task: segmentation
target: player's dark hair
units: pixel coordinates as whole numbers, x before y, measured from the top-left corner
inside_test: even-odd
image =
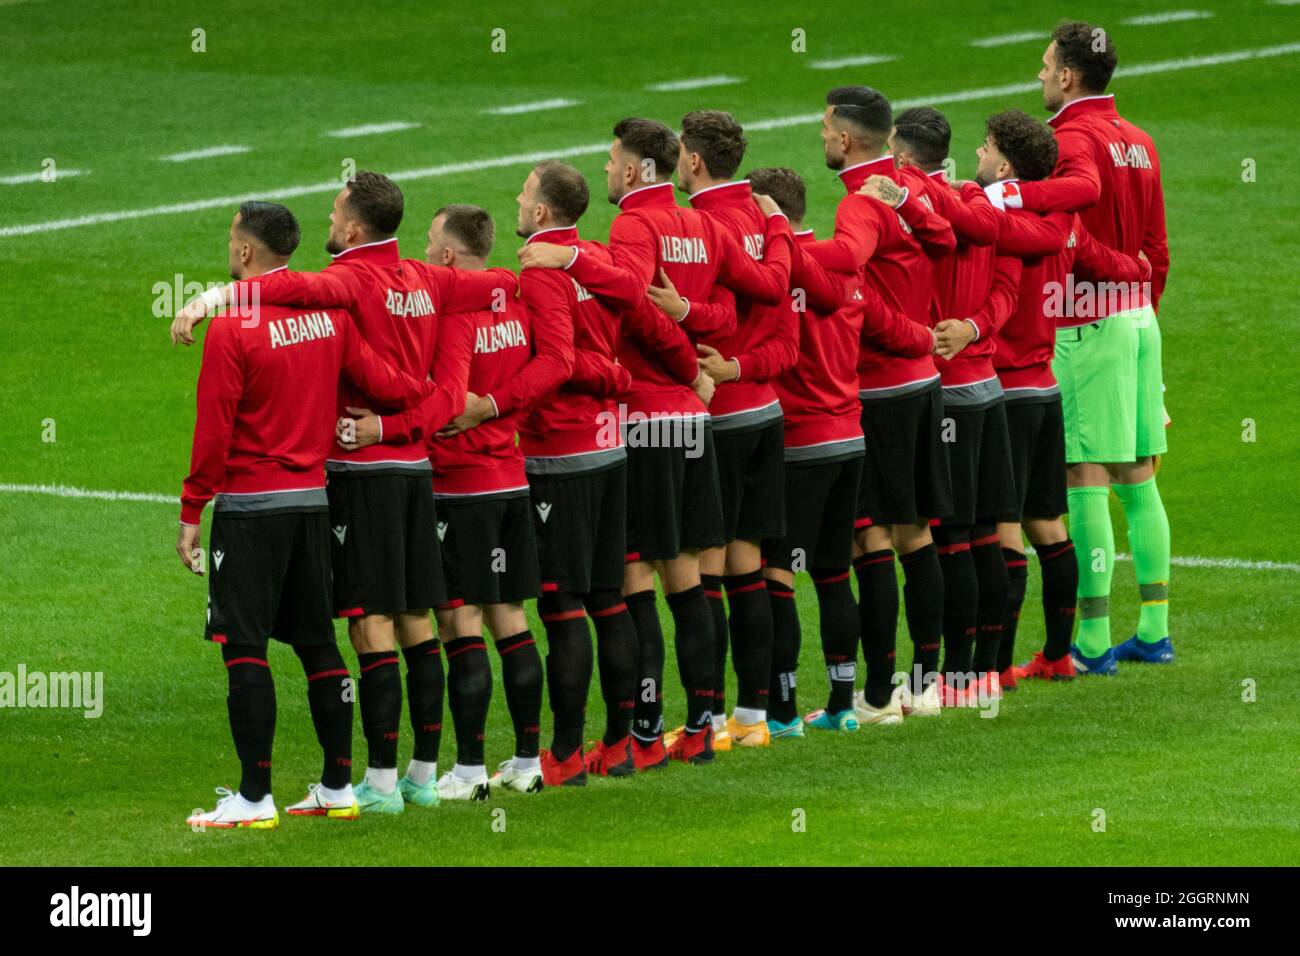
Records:
[[[448,204],[436,211],[434,218],[444,217],[443,230],[462,245],[467,253],[473,257],[486,259],[490,254],[495,240],[495,228],[492,216],[484,209],[470,204]]]
[[[620,141],[623,148],[641,160],[649,159],[654,163],[656,181],[667,181],[676,166],[680,148],[678,138],[670,128],[660,122],[636,117],[630,117],[622,120],[613,128],[613,136]]]
[[[991,116],[986,120],[986,131],[993,142],[1011,164],[1019,178],[1032,181],[1046,179],[1056,166],[1058,147],[1053,130],[1047,125],[1014,108]]]
[[[299,224],[291,211],[281,204],[262,201],[245,201],[239,207],[239,230],[252,237],[277,256],[288,257],[296,250],[300,240]]]
[[[1103,29],[1082,21],[1064,22],[1053,31],[1052,38],[1055,44],[1055,57],[1058,68],[1068,68],[1080,75],[1083,87],[1090,93],[1099,94],[1105,91],[1117,66],[1118,58],[1109,33]]]
[[[376,240],[389,238],[395,234],[402,220],[404,209],[403,195],[399,187],[390,179],[382,174],[366,171],[358,171],[347,183],[348,194],[345,202],[357,218],[361,221]]]
[[[951,128],[943,114],[931,107],[913,107],[896,114],[893,122],[895,140],[901,140],[915,156],[918,164],[926,166],[938,166],[947,158],[951,139]]]
[[[741,163],[747,144],[742,128],[729,112],[714,110],[696,110],[686,114],[682,119],[681,139],[687,151],[699,153],[710,176],[723,179],[731,179]]]
[[[589,190],[587,182],[581,172],[572,166],[557,160],[548,160],[537,165],[533,171],[538,178],[537,199],[546,206],[557,223],[566,226],[575,224],[586,211],[589,201]]]
[[[770,196],[790,220],[801,223],[806,213],[806,192],[804,182],[798,173],[788,168],[756,168],[745,175],[753,192]]]
[[[849,122],[863,134],[865,139],[875,144],[883,143],[892,126],[892,110],[889,102],[883,94],[872,88],[864,86],[846,86],[830,90],[826,96],[826,103],[834,107],[833,114],[836,118]]]

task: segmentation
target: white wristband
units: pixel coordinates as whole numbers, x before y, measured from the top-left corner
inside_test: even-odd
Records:
[[[204,303],[206,310],[210,313],[223,306],[228,302],[227,294],[234,291],[231,284],[226,285],[210,288],[204,291],[199,298]]]

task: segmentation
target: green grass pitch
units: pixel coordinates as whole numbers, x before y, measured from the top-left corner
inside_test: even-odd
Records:
[[[1124,26],[1123,18],[1183,8],[1176,3],[916,3],[879,12],[862,4],[820,4],[789,12],[734,2],[612,11],[608,4],[353,5],[217,3],[198,15],[174,0],[104,4],[0,2],[0,180],[40,171],[47,158],[64,174],[54,182],[0,183],[0,369],[6,425],[0,460],[0,671],[102,671],[104,715],[47,709],[0,710],[0,864],[1295,864],[1297,857],[1295,636],[1299,512],[1294,491],[1300,445],[1295,402],[1294,224],[1299,220],[1294,77],[1300,61],[1300,8],[1257,0],[1195,0],[1211,17]],[[1125,667],[1119,679],[1023,688],[990,720],[972,711],[720,757],[716,763],[576,789],[341,824],[285,818],[278,832],[193,834],[182,822],[193,807],[213,804],[212,786],[238,782],[216,651],[201,641],[206,585],[181,569],[172,548],[178,509],[166,503],[67,498],[16,490],[31,484],[176,495],[187,468],[199,350],[173,348],[154,309],[156,283],[223,280],[232,201],[51,229],[41,224],[229,197],[288,196],[305,230],[297,268],[322,268],[329,202],[345,161],[386,172],[409,171],[403,252],[419,257],[431,212],[445,202],[478,202],[498,218],[494,264],[514,264],[514,200],[529,163],[486,160],[591,147],[570,156],[595,187],[583,234],[604,239],[612,212],[600,197],[602,151],[617,118],[640,113],[674,124],[692,107],[728,108],[750,129],[746,166],[791,165],[809,180],[810,223],[827,233],[840,187],[824,167],[815,121],[765,123],[819,112],[827,87],[866,81],[900,101],[939,104],[952,121],[957,175],[970,177],[986,114],[1014,105],[1045,118],[1034,83],[1043,42],[972,47],[971,38],[1049,29],[1067,15],[1107,25],[1126,67],[1161,64],[1114,79],[1120,111],[1152,132],[1162,156],[1173,267],[1162,313],[1171,451],[1160,474],[1178,558],[1171,595],[1178,662],[1170,668]],[[275,776],[277,802],[296,800],[320,768],[297,660],[280,645],[271,652],[280,701]],[[805,579],[798,594],[805,627],[800,693],[805,710],[825,702],[814,601]],[[1115,581],[1115,641],[1131,634],[1138,608],[1131,564],[1120,564]],[[488,762],[508,757],[511,735],[498,685],[489,725]],[[1041,641],[1036,568],[1031,570],[1020,656]],[[485,115],[484,109],[558,98],[578,105],[514,115]],[[705,88],[655,92],[650,85],[713,75],[740,81]],[[377,122],[418,127],[342,139],[325,132]],[[178,163],[158,157],[225,145],[251,151]],[[873,54],[891,61],[817,70],[811,63]],[[683,707],[669,653],[668,719]],[[455,758],[449,718],[441,763]],[[1236,568],[1195,558],[1255,561]],[[911,646],[900,623],[900,666]],[[603,712],[594,687],[589,716]]]

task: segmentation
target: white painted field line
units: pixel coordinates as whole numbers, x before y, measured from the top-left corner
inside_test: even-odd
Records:
[[[87,489],[62,485],[44,485],[0,483],[0,493],[15,494],[35,494],[67,498],[93,499],[115,501],[161,503],[179,505],[179,495],[165,495],[143,492],[128,492]]]
[[[1032,40],[1046,39],[1047,35],[1039,31],[1025,31],[1020,32],[987,37],[971,40],[970,45],[974,47],[987,48],[1025,42]]]
[[[18,185],[43,181],[44,172],[35,172],[4,177],[0,177],[0,184],[7,185]],[[60,178],[81,176],[83,172],[77,169],[55,169],[55,181]]]
[[[1155,25],[1174,22],[1211,18],[1214,14],[1208,11],[1182,10],[1129,17],[1120,21],[1124,25]]]
[[[563,98],[555,98],[539,101],[489,108],[481,112],[491,115],[512,115],[563,108],[581,105],[581,101]]]
[[[348,138],[407,130],[416,128],[421,124],[405,121],[396,121],[392,122],[369,124],[326,131],[324,135],[336,138]]]
[[[242,145],[225,144],[212,147],[160,156],[161,161],[177,163],[200,159],[239,154],[250,152],[252,148]]]
[[[167,495],[156,493],[89,489],[64,485],[0,483],[0,494],[36,494],[63,498],[152,503],[179,505],[179,494]],[[1214,558],[1198,556],[1174,556],[1171,563],[1176,567],[1242,570],[1280,571],[1300,573],[1300,562],[1283,562],[1229,558]],[[1132,561],[1130,554],[1116,553],[1116,561]]]
[[[887,55],[866,54],[862,55],[831,59],[813,60],[808,65],[809,69],[828,70],[851,66],[871,65],[889,62],[897,59],[893,56]]]
[[[737,84],[745,81],[741,78],[724,75],[713,76],[670,81],[645,86],[646,90],[658,92],[670,92]]]
[[[1300,572],[1300,563],[1230,558],[1214,558],[1194,556],[1175,556],[1171,558],[1171,563],[1174,567],[1227,569],[1240,570],[1272,570],[1292,572]],[[1131,555],[1117,552],[1116,561],[1132,562]]]
[[[0,227],[0,238],[5,238],[162,215],[177,214],[233,206],[248,200],[281,200],[309,194],[338,192],[338,180],[323,182],[137,209],[105,212],[43,222]],[[564,158],[602,153],[608,150],[608,139],[594,144],[467,161],[404,171],[391,174],[396,180],[414,180],[533,163],[549,158]],[[1267,47],[1121,67],[1116,72],[1117,77],[1145,75],[1300,53],[1300,42]],[[1039,82],[1023,82],[898,100],[894,106],[931,105],[980,100],[1040,90]],[[767,130],[801,125],[818,120],[821,114],[817,112],[744,123],[746,130]]]

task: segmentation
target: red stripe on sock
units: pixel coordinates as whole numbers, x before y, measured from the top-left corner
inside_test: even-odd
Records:
[[[457,599],[453,599],[445,603],[438,606],[438,610],[454,610],[465,605],[464,599]]]
[[[639,552],[627,552],[625,555],[625,562],[635,562],[641,560]]]
[[[876,564],[889,563],[893,562],[894,557],[892,553],[868,560],[865,554],[854,560],[854,567],[864,567]]]
[[[343,669],[336,669],[328,670],[308,675],[307,680],[310,682],[327,677],[334,676],[349,676],[349,671],[345,668]]]
[[[343,618],[361,617],[365,614],[364,609],[360,607],[342,609],[337,611],[335,616]]]
[[[978,539],[972,540],[970,543],[972,547],[986,546],[1000,541],[1000,537],[996,532]]]
[[[253,657],[241,657],[225,662],[225,666],[229,668],[239,664],[255,664],[269,668],[269,664],[267,660]]]
[[[759,581],[735,588],[727,587],[728,594],[735,595],[741,594],[761,589],[766,587],[765,581],[760,580]]]
[[[971,542],[959,542],[953,544],[941,546],[937,548],[938,553],[942,555],[954,554],[971,549]]]
[[[220,634],[213,634],[211,639],[215,643],[220,644],[224,644],[228,643],[228,638],[226,634],[222,633]]]
[[[558,591],[558,584],[555,582],[543,582],[541,586],[541,591],[544,593],[553,593]]]
[[[549,623],[583,618],[587,615],[585,609],[579,609],[551,614],[545,614],[541,615],[541,621]]]
[[[709,598],[722,599],[723,595],[722,591],[718,590],[704,590],[705,596]]]
[[[593,618],[603,618],[621,613],[627,610],[626,603],[621,602],[616,605],[606,608],[595,610],[590,613]]]
[[[857,518],[854,525],[855,530],[862,529],[873,525],[872,519],[868,518]]]
[[[504,656],[518,649],[528,645],[535,645],[535,640],[531,638],[523,640],[502,649],[500,641],[496,645],[501,656]]]
[[[448,651],[447,658],[449,660],[465,652],[476,649],[481,649],[486,651],[486,644],[481,640],[475,643],[471,643]]]
[[[1027,560],[1019,560],[1015,561],[1010,561],[1006,562],[1007,568],[1027,567]]]
[[[391,656],[374,662],[360,669],[360,673],[364,674],[378,667],[386,665],[396,665],[399,659],[395,656]]]
[[[833,576],[821,578],[813,578],[814,584],[824,584],[837,583],[841,581],[847,580],[849,576],[849,571],[844,572]],[[877,561],[868,563],[878,563],[880,559],[877,559]]]

